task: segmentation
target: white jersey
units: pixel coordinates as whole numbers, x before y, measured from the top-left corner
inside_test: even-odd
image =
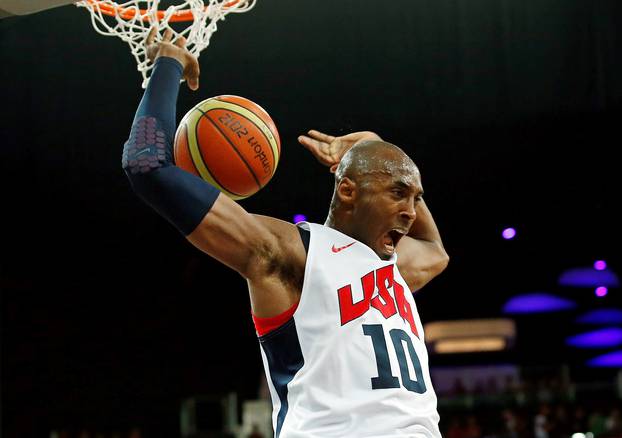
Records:
[[[303,223],[302,227],[311,230],[301,299],[292,319],[277,329],[259,338],[262,356],[273,403],[273,424],[276,438],[340,438],[441,437],[438,426],[437,400],[431,383],[423,330],[413,297],[396,266],[397,254],[389,260],[381,260],[371,248],[338,231],[322,225]]]

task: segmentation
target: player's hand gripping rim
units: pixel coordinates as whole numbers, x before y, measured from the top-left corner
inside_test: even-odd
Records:
[[[198,60],[186,47],[187,41],[185,37],[181,36],[172,43],[173,31],[167,27],[161,40],[156,42],[156,38],[159,34],[158,29],[154,26],[150,31],[145,42],[147,58],[153,63],[158,57],[170,57],[180,62],[183,68],[183,76],[191,90],[196,91],[199,87],[199,80],[200,70]]]

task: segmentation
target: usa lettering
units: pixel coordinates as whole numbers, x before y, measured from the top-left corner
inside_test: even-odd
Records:
[[[408,323],[413,334],[418,337],[417,331],[411,306],[406,299],[404,287],[394,280],[394,265],[389,265],[367,274],[360,279],[363,295],[363,299],[355,303],[352,291],[352,285],[347,285],[338,289],[338,296],[342,326],[362,316],[372,309],[381,313],[386,320],[397,313]],[[372,298],[376,288],[379,294]],[[393,294],[388,290],[392,288]]]

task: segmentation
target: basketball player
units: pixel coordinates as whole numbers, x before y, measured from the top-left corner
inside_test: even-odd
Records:
[[[137,111],[123,154],[123,166],[136,193],[172,224],[195,246],[241,274],[248,282],[252,310],[274,407],[273,422],[276,437],[287,438],[440,437],[435,394],[431,384],[422,326],[412,294],[445,269],[448,259],[436,226],[424,201],[420,175],[414,163],[402,150],[370,132],[359,132],[336,138],[313,130],[298,140],[335,173],[335,189],[325,225],[303,223],[296,225],[265,216],[253,215],[203,181],[172,164],[172,144],[175,131],[176,100],[182,76],[192,90],[199,88],[199,68],[197,60],[186,49],[183,37],[171,44],[172,33],[167,30],[159,43],[153,30],[147,40],[149,58],[156,62],[152,76]]]

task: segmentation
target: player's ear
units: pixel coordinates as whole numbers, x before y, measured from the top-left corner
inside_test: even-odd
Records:
[[[341,203],[348,204],[352,204],[356,197],[356,183],[348,177],[343,177],[338,184],[337,189],[337,196]]]

